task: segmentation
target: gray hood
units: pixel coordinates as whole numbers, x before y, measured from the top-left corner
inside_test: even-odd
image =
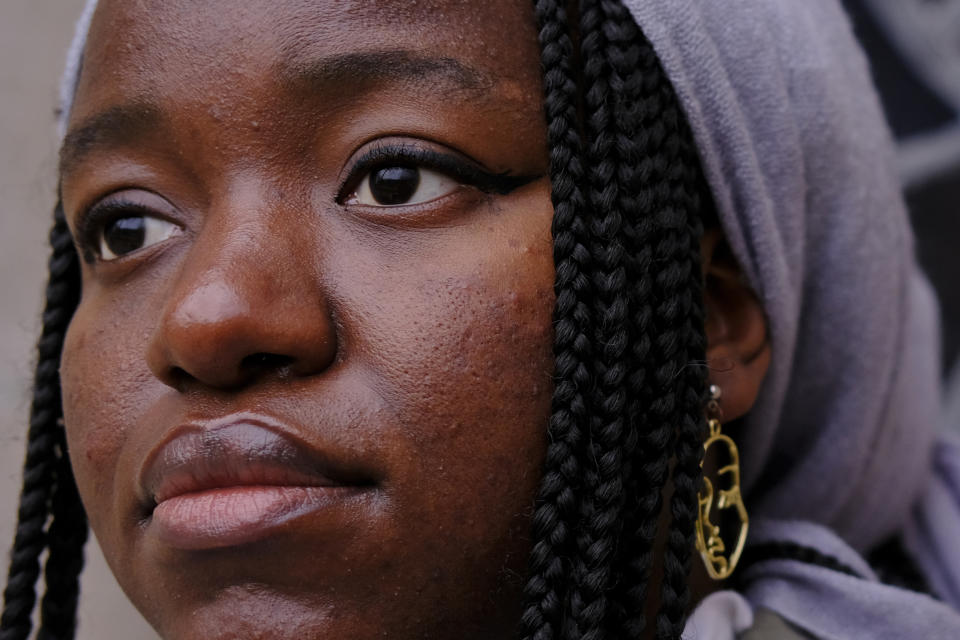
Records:
[[[837,0],[624,0],[655,48],[687,114],[727,239],[765,309],[774,356],[757,404],[733,436],[741,448],[745,501],[751,514],[750,543],[794,542],[834,557],[861,577],[789,560],[769,560],[746,569],[744,593],[753,607],[770,608],[818,638],[888,640],[910,637],[954,639],[960,632],[960,445],[941,438],[938,312],[932,292],[917,267],[891,139],[870,79],[867,63]],[[900,536],[942,601],[881,583],[860,554],[894,535]],[[729,593],[724,601],[713,595],[697,610],[684,638],[732,638],[746,619]]]
[[[928,482],[939,417],[939,370],[936,303],[914,260],[911,233],[898,181],[893,146],[863,57],[835,0],[627,0],[627,4],[657,52],[686,110],[727,238],[766,311],[773,351],[771,368],[758,402],[735,439],[741,448],[747,503],[753,515],[814,522],[828,526],[859,551],[870,548],[898,529]]]

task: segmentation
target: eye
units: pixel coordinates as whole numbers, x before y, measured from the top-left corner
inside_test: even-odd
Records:
[[[471,189],[480,193],[505,195],[537,178],[538,176],[491,172],[476,161],[454,150],[434,148],[423,141],[381,139],[366,148],[352,164],[348,176],[338,191],[337,201],[345,205],[361,205],[374,208],[383,208],[416,205],[441,199],[461,189]]]
[[[179,227],[169,221],[146,215],[129,215],[114,218],[106,223],[100,230],[97,247],[99,257],[103,260],[113,260],[166,240],[179,231]]]
[[[457,181],[438,172],[408,164],[384,165],[373,169],[365,175],[355,191],[346,200],[346,204],[358,204],[370,206],[393,206],[419,204],[440,198],[456,190],[459,185]]]

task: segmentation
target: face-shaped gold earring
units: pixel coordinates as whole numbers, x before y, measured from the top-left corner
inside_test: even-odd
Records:
[[[721,432],[720,414],[718,402],[721,394],[718,386],[710,385],[711,399],[707,407],[709,435],[704,444],[704,463],[712,452],[710,448],[715,448],[723,458],[713,480],[704,475],[702,488],[698,493],[698,517],[695,524],[696,536],[696,547],[700,553],[710,577],[716,580],[724,580],[732,574],[740,558],[746,541],[748,528],[748,515],[741,496],[740,479],[739,452],[733,440]],[[721,525],[726,529],[726,522],[732,523],[734,517],[740,524],[731,526],[728,531],[721,531]],[[717,520],[711,518],[716,514]]]

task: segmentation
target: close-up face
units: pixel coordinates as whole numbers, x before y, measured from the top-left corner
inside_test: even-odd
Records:
[[[387,0],[138,1],[104,0],[94,17],[62,157],[61,190],[64,210],[82,260],[82,298],[68,332],[61,369],[67,438],[76,478],[90,524],[121,587],[164,638],[507,638],[516,628],[527,561],[530,510],[540,477],[551,398],[553,281],[550,192],[536,27],[530,3],[522,0],[398,2]]]
[[[923,196],[947,170],[940,132],[906,133],[890,95],[940,89],[881,18],[880,3],[852,0],[673,0],[70,0],[79,13],[58,92],[56,188],[46,204],[7,199],[11,211],[54,211],[27,430],[7,430],[26,445],[0,628],[0,640],[158,637],[168,640],[659,640],[764,637],[856,638],[959,637],[960,444],[943,431],[945,408],[960,407],[960,364],[946,381],[951,313],[940,312],[925,273],[933,207]],[[17,68],[10,84],[52,82],[16,37],[0,38]],[[10,137],[0,107],[0,153],[25,146]],[[28,263],[0,252],[24,283],[32,282]],[[904,19],[904,32],[930,43],[936,34]],[[20,251],[40,255],[24,231]]]

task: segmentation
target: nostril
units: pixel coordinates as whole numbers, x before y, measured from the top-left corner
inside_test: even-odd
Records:
[[[233,366],[219,366],[214,369],[188,368],[173,366],[168,371],[167,384],[182,393],[198,385],[227,389],[241,387],[266,375],[285,377],[295,363],[296,357],[270,353],[255,353],[243,357],[239,362],[235,361]]]
[[[195,378],[184,369],[178,366],[175,366],[170,369],[169,376],[171,385],[176,389],[182,389]]]
[[[245,372],[258,373],[270,370],[279,371],[290,367],[294,361],[293,357],[284,355],[269,353],[257,353],[245,356],[241,362],[241,370]]]

